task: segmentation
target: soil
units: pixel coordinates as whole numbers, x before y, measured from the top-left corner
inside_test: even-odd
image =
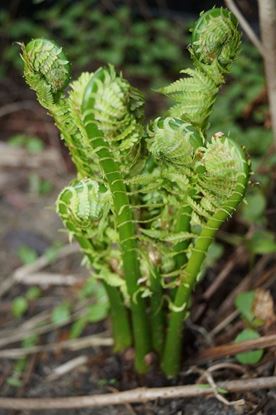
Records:
[[[189,362],[199,351],[210,346],[210,340],[205,332],[214,328],[220,320],[218,310],[226,297],[249,271],[247,257],[234,257],[235,264],[229,277],[210,300],[204,299],[204,292],[235,251],[228,246],[218,264],[209,271],[194,297],[193,319],[188,322],[185,353],[188,359],[180,376],[175,381],[168,381],[154,368],[144,377],[138,376],[134,373],[131,360],[126,355],[122,356],[114,355],[110,349],[86,349],[74,352],[62,351],[37,353],[28,357],[21,386],[17,387],[12,386],[6,381],[14,372],[15,360],[1,360],[0,373],[0,397],[54,397],[87,395],[132,389],[141,386],[155,387],[175,384],[180,385],[195,383],[199,377],[198,373],[188,374]],[[47,116],[34,102],[32,110],[20,109],[20,101],[34,98],[23,88],[24,98],[16,98],[19,105],[18,110],[0,118],[1,136],[3,144],[11,134],[20,133],[39,135],[44,141],[46,148],[55,151],[55,162],[44,160],[39,168],[32,168],[21,158],[11,165],[0,166],[0,187],[1,191],[0,206],[0,258],[1,264],[0,283],[5,284],[22,264],[17,251],[23,245],[33,249],[40,256],[57,241],[64,245],[68,242],[66,234],[61,231],[61,223],[54,210],[54,203],[59,192],[73,177],[72,168],[65,151],[57,142],[57,133],[50,124]],[[234,405],[226,406],[214,398],[181,399],[170,401],[160,399],[152,403],[128,405],[116,407],[59,411],[43,411],[44,415],[131,415],[205,415],[276,414],[276,402],[273,395],[262,391],[252,393],[227,395],[228,400],[246,399],[246,405],[241,408]],[[81,266],[81,255],[77,253],[56,261],[47,267],[46,271],[75,276],[80,280],[72,286],[42,286],[43,297],[33,302],[24,316],[20,319],[12,318],[11,307],[12,301],[20,295],[24,295],[29,287],[24,284],[14,283],[3,296],[0,305],[0,334],[8,329],[16,333],[22,324],[39,313],[50,310],[65,299],[75,301],[79,288],[88,274],[87,270]],[[86,363],[56,380],[49,381],[48,377],[56,367],[80,355],[87,357]],[[246,374],[253,376],[271,376],[275,371],[275,363],[273,351],[268,351],[264,362],[253,368],[246,368]],[[55,328],[40,336],[39,344],[47,344],[68,339],[69,333],[68,324],[61,328]],[[223,344],[233,340],[242,323],[239,319],[234,321],[212,341],[214,345]],[[30,177],[35,174],[42,179],[51,180],[52,190],[45,194],[38,194],[30,185]],[[92,325],[85,329],[83,336],[108,330],[110,325],[106,322]],[[230,380],[238,376],[230,370],[226,369],[217,375],[215,380]],[[269,272],[274,263],[272,259],[267,261],[261,273]],[[4,348],[21,347],[20,342],[13,342]],[[12,415],[30,415],[29,411],[16,411]],[[229,226],[235,229],[241,225],[232,221]],[[224,358],[220,362],[234,362],[234,358]],[[203,369],[211,366],[212,362],[199,366]],[[271,290],[276,289],[275,281],[269,285]],[[37,156],[31,154],[26,154],[28,160]],[[6,415],[8,411],[0,410],[0,415]],[[232,312],[232,309],[226,309],[226,314]]]

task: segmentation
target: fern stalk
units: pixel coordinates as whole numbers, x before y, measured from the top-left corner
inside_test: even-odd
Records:
[[[162,368],[167,376],[175,376],[179,371],[181,356],[181,349],[183,336],[182,333],[184,320],[188,316],[189,304],[192,292],[198,280],[201,268],[209,247],[213,240],[218,229],[235,210],[243,198],[247,186],[249,174],[248,169],[248,163],[241,149],[234,143],[228,139],[231,147],[236,150],[236,157],[239,157],[240,171],[236,171],[236,184],[230,196],[224,203],[208,221],[197,238],[190,257],[186,266],[180,277],[181,283],[177,291],[171,313],[169,317],[169,323],[164,352],[162,360]]]
[[[154,267],[154,268],[150,275],[151,301],[150,316],[151,326],[151,330],[152,346],[154,351],[157,352],[158,356],[162,356],[164,342],[165,324],[165,318],[163,306],[163,291],[161,283],[161,278],[160,273],[158,267]]]
[[[145,303],[141,297],[138,280],[141,278],[139,262],[137,254],[138,252],[135,229],[133,221],[133,214],[131,209],[126,187],[120,172],[120,168],[114,159],[110,151],[108,143],[105,140],[102,133],[97,126],[91,110],[94,105],[94,100],[93,93],[97,88],[96,78],[94,76],[87,86],[83,101],[84,124],[89,138],[97,154],[102,169],[112,195],[114,212],[121,247],[124,272],[128,293],[130,297],[135,348],[135,365],[138,372],[143,374],[148,368],[145,359],[146,354],[150,352],[150,343],[149,330],[147,320]],[[101,76],[100,71],[97,75]]]

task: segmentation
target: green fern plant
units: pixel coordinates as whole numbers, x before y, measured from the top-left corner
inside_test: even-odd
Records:
[[[206,134],[209,116],[218,91],[239,49],[240,37],[236,20],[228,10],[215,8],[201,15],[193,30],[193,39],[190,49],[195,68],[182,71],[186,76],[159,91],[177,100],[168,115],[152,121],[146,127],[143,118],[143,95],[111,67],[100,68],[94,73],[83,73],[78,80],[70,83],[70,66],[61,49],[49,40],[38,39],[22,46],[25,79],[37,95],[39,101],[51,114],[70,152],[77,171],[77,177],[61,193],[57,202],[57,211],[70,235],[78,241],[93,275],[102,281],[110,301],[112,326],[116,352],[135,345],[135,367],[140,374],[148,370],[147,355],[154,351],[158,356],[166,376],[175,376],[180,369],[183,323],[189,314],[192,292],[201,277],[203,264],[209,247],[221,225],[231,216],[243,198],[247,186],[249,173],[248,162],[240,146],[220,132],[209,139]]]

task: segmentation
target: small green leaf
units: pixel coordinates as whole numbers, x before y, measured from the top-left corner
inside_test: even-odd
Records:
[[[37,258],[37,254],[35,250],[26,245],[21,245],[23,246],[20,246],[17,252],[18,257],[19,257],[23,264],[30,264],[34,262]]]
[[[52,183],[48,180],[43,179],[39,177],[39,175],[35,173],[29,175],[29,183],[30,191],[31,193],[35,193],[39,195],[45,194],[49,193],[52,189],[53,187]]]
[[[205,261],[205,267],[208,268],[213,266],[220,258],[223,254],[224,249],[222,244],[216,243],[218,242],[213,242],[208,249]]]
[[[87,324],[87,316],[84,316],[80,318],[73,323],[70,330],[70,338],[76,338],[80,337]]]
[[[254,254],[267,254],[276,252],[276,247],[275,234],[271,232],[267,231],[257,231],[248,242],[247,245],[250,251]]]
[[[40,138],[34,136],[30,136],[23,134],[17,134],[9,138],[8,142],[11,146],[18,147],[26,148],[29,152],[33,153],[37,153],[41,152],[44,148],[44,144]]]
[[[38,336],[34,334],[34,335],[29,336],[25,338],[22,342],[23,349],[24,348],[26,348],[31,347],[37,344],[38,342],[38,338],[39,338]]]
[[[41,152],[44,148],[44,145],[40,138],[36,137],[27,137],[26,140],[26,146],[27,150],[31,152],[32,153],[37,153]]]
[[[11,386],[18,388],[22,386],[22,381],[15,375],[8,377],[6,382]]]
[[[243,318],[244,318],[250,323],[254,322],[255,317],[252,310],[253,310],[253,304],[255,296],[255,292],[253,291],[249,291],[247,292],[243,292],[237,295],[236,299],[235,300],[235,305],[237,309],[241,314]]]
[[[250,223],[255,222],[260,219],[263,215],[266,207],[266,200],[263,194],[259,191],[256,192],[252,194],[249,194],[246,198],[247,204],[244,205],[242,211],[242,218],[246,221]]]
[[[13,316],[17,318],[21,318],[27,310],[28,308],[28,303],[24,296],[19,296],[15,298],[12,303],[11,309]]]
[[[89,277],[85,282],[79,293],[80,298],[86,298],[91,296],[95,293],[96,289],[97,283],[94,277]]]
[[[68,321],[70,317],[70,307],[69,303],[65,302],[57,306],[53,309],[51,319],[52,317],[52,321],[55,325],[59,325]]]
[[[61,248],[61,246],[60,242],[56,242],[58,243],[55,243],[47,249],[44,253],[44,254],[47,258],[49,262],[53,262],[56,259]]]
[[[28,289],[26,293],[25,298],[30,301],[34,300],[40,297],[42,293],[41,289],[37,287],[32,287]]]
[[[106,318],[108,314],[109,308],[109,304],[107,303],[96,303],[98,304],[93,304],[88,307],[86,315],[88,321],[91,322],[97,322],[102,320]]]
[[[254,350],[252,351],[244,352],[236,354],[236,359],[242,364],[252,365],[258,363],[261,359],[263,355],[264,351],[262,350]],[[244,341],[256,339],[260,337],[259,333],[254,330],[250,329],[245,329],[235,338],[235,343],[239,343]]]

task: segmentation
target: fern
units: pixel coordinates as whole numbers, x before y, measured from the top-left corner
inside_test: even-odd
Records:
[[[199,280],[207,251],[222,223],[231,216],[244,196],[248,180],[248,162],[242,149],[222,132],[210,138],[206,135],[209,115],[220,87],[239,48],[240,36],[235,19],[229,11],[219,8],[203,13],[194,27],[190,51],[195,68],[183,70],[183,78],[162,89],[162,92],[174,99],[175,103],[168,116],[156,118],[145,127],[143,111],[144,104],[143,95],[111,67],[100,68],[94,73],[84,73],[69,85],[70,67],[61,49],[49,40],[37,39],[22,47],[25,80],[36,91],[39,101],[52,115],[68,147],[77,170],[77,178],[61,192],[57,202],[57,210],[71,237],[78,240],[89,268],[104,285],[110,300],[112,324],[116,350],[123,350],[133,343],[135,348],[135,365],[138,372],[143,373],[148,370],[146,355],[153,350],[158,354],[163,371],[169,376],[178,374],[180,366],[183,321],[188,316],[192,292]]]
[[[195,68],[180,71],[187,76],[166,87],[161,88],[160,92],[172,98],[177,103],[169,110],[170,116],[177,117],[189,122],[200,129],[204,130],[207,125],[208,119],[220,87],[223,83],[225,74],[230,70],[230,65],[235,58],[239,49],[240,43],[240,33],[237,27],[237,22],[234,16],[226,9],[221,8],[219,9],[214,9],[202,14],[193,30],[192,43],[189,49]]]

